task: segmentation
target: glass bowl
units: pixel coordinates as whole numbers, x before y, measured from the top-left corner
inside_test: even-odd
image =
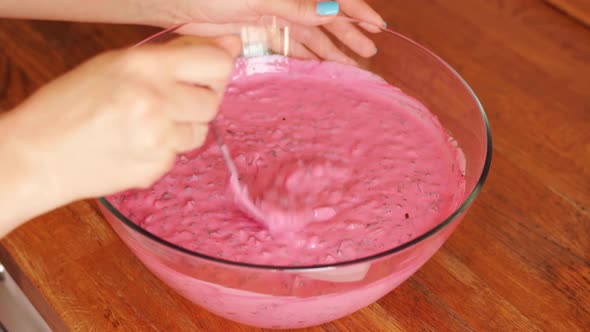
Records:
[[[248,325],[266,328],[299,328],[317,325],[341,318],[371,304],[391,291],[407,279],[435,254],[459,224],[484,183],[491,163],[491,136],[485,113],[475,94],[461,77],[446,63],[430,51],[409,39],[392,31],[379,28],[377,33],[368,34],[378,47],[378,54],[369,58],[359,57],[335,41],[341,50],[358,62],[360,67],[378,75],[394,86],[401,88],[405,93],[421,101],[439,120],[461,147],[466,161],[465,177],[466,186],[462,204],[450,215],[443,217],[427,231],[416,235],[406,242],[369,257],[329,265],[313,266],[267,266],[229,261],[185,249],[147,232],[125,217],[104,198],[99,198],[101,211],[114,230],[144,265],[165,283],[196,304],[222,317]],[[293,56],[288,51],[290,31],[288,24],[269,32],[279,42],[269,46],[270,52]],[[184,26],[170,29],[149,38],[140,44],[166,42],[178,37]],[[356,26],[358,22],[348,21]]]

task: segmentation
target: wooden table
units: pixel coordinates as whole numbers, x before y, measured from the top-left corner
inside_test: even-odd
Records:
[[[536,331],[590,331],[590,30],[584,21],[584,1],[551,1],[551,5],[539,0],[431,0],[381,0],[373,2],[395,29],[423,44],[448,61],[471,85],[487,110],[494,137],[494,160],[491,173],[482,193],[460,227],[437,255],[408,281],[372,306],[343,319],[308,331]],[[119,330],[124,331],[255,331],[210,314],[182,298],[147,271],[114,234],[91,202],[79,202],[52,212],[29,223],[1,241],[0,258],[54,330],[97,331]],[[128,45],[152,33],[153,29],[132,27],[0,20],[0,108],[8,109],[22,100],[36,88],[102,50]]]

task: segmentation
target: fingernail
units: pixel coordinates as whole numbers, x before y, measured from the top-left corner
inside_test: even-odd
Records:
[[[332,1],[328,1],[324,2],[319,2],[317,5],[317,12],[319,15],[326,16],[334,16],[338,14],[339,10],[339,6],[338,2]]]
[[[387,22],[384,21],[383,24],[384,28],[387,28],[388,25]]]
[[[375,47],[375,52],[373,53],[377,54],[379,51],[377,47]]]

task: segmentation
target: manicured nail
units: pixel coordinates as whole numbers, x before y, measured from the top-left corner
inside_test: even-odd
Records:
[[[317,12],[319,15],[326,16],[334,16],[338,14],[339,10],[339,6],[338,2],[332,1],[328,1],[324,2],[318,2],[317,7]]]
[[[377,47],[375,47],[375,52],[373,53],[377,54],[379,51]]]
[[[388,25],[387,22],[384,21],[383,23],[383,27],[386,28],[387,28]]]

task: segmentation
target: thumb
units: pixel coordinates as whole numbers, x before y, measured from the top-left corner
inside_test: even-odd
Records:
[[[263,15],[274,15],[291,22],[306,25],[319,25],[328,23],[339,13],[340,9],[338,2],[334,1],[301,0],[257,0],[256,10]]]
[[[213,40],[215,44],[219,46],[228,52],[234,58],[240,55],[242,51],[242,42],[239,36],[233,35],[227,35],[218,37]]]

